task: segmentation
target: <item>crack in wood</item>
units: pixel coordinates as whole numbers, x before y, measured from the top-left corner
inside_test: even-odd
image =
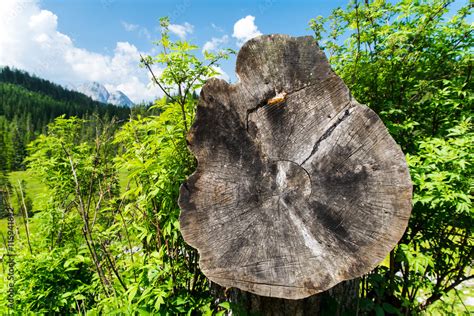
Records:
[[[306,287],[302,286],[297,286],[289,284],[281,284],[275,283],[259,282],[254,280],[240,279],[224,277],[220,277],[215,275],[209,274],[206,275],[209,277],[212,281],[212,279],[216,279],[232,281],[242,282],[259,285],[272,286],[288,288],[296,288],[307,289]]]
[[[316,82],[311,84],[305,85],[297,89],[292,90],[292,91],[287,93],[283,91],[284,92],[277,93],[274,91],[268,93],[264,96],[263,100],[254,107],[247,110],[246,115],[246,130],[248,133],[249,122],[249,118],[251,114],[268,105],[271,105],[270,100],[275,99],[278,95],[283,93],[284,95],[284,99],[280,102],[280,101],[275,103],[279,103],[286,101],[290,95],[291,95],[307,88],[309,88],[322,83],[320,82]]]
[[[265,99],[262,101],[255,107],[247,110],[246,115],[246,130],[248,133],[249,129],[249,118],[251,114],[257,111],[261,108],[267,105],[267,98],[263,98]]]
[[[344,112],[343,116],[338,118],[338,120],[326,130],[324,134],[316,141],[310,154],[300,165],[302,166],[303,165],[317,152],[322,141],[328,138],[332,133],[346,118],[350,116],[351,112],[350,113],[350,108],[349,108],[344,111]]]

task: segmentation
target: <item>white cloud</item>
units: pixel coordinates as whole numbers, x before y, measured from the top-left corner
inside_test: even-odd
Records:
[[[254,22],[256,17],[248,15],[246,17],[239,20],[234,24],[234,28],[233,35],[231,35],[237,39],[237,45],[240,46],[248,40],[257,36],[262,35],[262,34],[258,29]]]
[[[124,21],[122,21],[122,25],[126,31],[131,32],[138,30],[140,26],[136,24],[128,23]]]
[[[173,33],[179,37],[180,39],[184,40],[188,34],[192,34],[194,30],[194,26],[187,22],[186,21],[183,25],[177,24],[170,24],[169,27],[169,31]]]
[[[144,69],[139,67],[140,53],[135,46],[127,42],[118,42],[112,54],[108,55],[94,52],[76,46],[69,36],[58,31],[58,18],[53,12],[40,9],[38,0],[0,0],[0,65],[6,65],[25,70],[38,76],[64,85],[68,84],[77,86],[87,81],[97,81],[112,89],[118,89],[128,95],[132,101],[137,102],[153,100],[162,94],[157,87],[151,86],[148,72]],[[154,66],[154,70],[158,74],[161,70]]]
[[[137,32],[140,37],[144,37],[150,40],[151,40],[152,36],[149,30],[145,27],[143,27],[137,24],[127,23],[129,22],[122,21],[121,23],[124,28],[127,32]]]
[[[209,41],[206,42],[203,46],[202,52],[206,51],[209,52],[215,51],[221,49],[221,47],[222,45],[227,43],[229,39],[228,35],[225,35],[220,38],[216,38],[214,37]]]
[[[220,74],[216,76],[216,77],[224,80],[228,82],[229,82],[230,77],[229,76],[223,69],[217,66],[213,66],[212,68]]]

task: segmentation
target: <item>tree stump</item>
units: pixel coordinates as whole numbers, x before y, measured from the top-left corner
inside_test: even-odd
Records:
[[[345,84],[331,69],[324,54],[312,37],[292,37],[281,35],[259,36],[247,42],[238,53],[236,70],[240,81],[233,85],[218,79],[210,79],[202,90],[195,121],[188,135],[189,147],[198,160],[197,171],[181,186],[179,204],[181,209],[180,222],[182,235],[187,243],[200,252],[200,269],[212,281],[226,288],[234,287],[263,296],[290,299],[301,299],[326,290],[345,280],[356,278],[368,272],[381,262],[400,239],[407,225],[411,209],[412,186],[404,155],[379,118],[372,110],[354,100]]]

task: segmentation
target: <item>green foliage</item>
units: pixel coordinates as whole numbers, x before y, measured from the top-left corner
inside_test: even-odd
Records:
[[[182,41],[172,42],[168,35],[169,20],[163,17],[160,21],[162,28],[162,37],[156,44],[160,46],[162,51],[155,57],[147,56],[142,59],[142,63],[152,74],[154,81],[165,93],[166,97],[156,102],[150,109],[160,115],[149,115],[145,117],[139,114],[116,134],[115,143],[121,145],[124,150],[116,159],[116,168],[128,170],[129,178],[129,186],[122,196],[124,208],[123,218],[127,233],[133,240],[129,240],[129,250],[136,249],[141,255],[136,263],[128,268],[125,273],[138,281],[127,290],[128,309],[146,311],[166,315],[200,313],[212,313],[211,305],[212,301],[206,280],[198,268],[198,255],[196,251],[185,244],[179,231],[179,207],[177,203],[181,183],[194,171],[196,162],[188,150],[185,135],[194,118],[197,100],[194,96],[196,89],[200,88],[205,79],[217,74],[213,67],[225,54],[214,55],[208,54],[202,62],[191,53],[198,47]],[[163,64],[165,68],[160,77],[156,77],[151,69],[154,63]],[[139,245],[132,246],[133,241]],[[120,302],[111,305],[121,305]]]
[[[6,199],[8,198],[9,192],[11,192],[12,187],[10,182],[6,174],[2,171],[0,171],[0,218],[3,218],[8,216],[7,207],[7,203]]]
[[[94,299],[92,291],[88,288],[92,282],[92,275],[93,271],[90,267],[90,260],[84,256],[86,252],[77,253],[71,249],[65,248],[58,248],[48,252],[41,252],[36,255],[25,255],[21,258],[16,270],[21,272],[16,280],[17,288],[16,302],[18,311],[34,311],[38,313],[64,312],[73,313],[80,311],[81,307]]]
[[[16,258],[17,264],[17,279],[15,283],[17,294],[17,310],[22,311],[74,313],[75,311],[89,308],[104,295],[110,295],[111,288],[110,271],[114,269],[107,247],[109,241],[104,238],[102,231],[109,226],[113,216],[110,212],[118,195],[117,179],[111,161],[110,130],[107,125],[97,129],[94,145],[80,141],[80,133],[86,122],[80,119],[59,117],[54,123],[49,125],[47,134],[39,137],[28,146],[30,155],[27,160],[30,171],[42,180],[51,194],[42,210],[31,220],[37,228],[31,236],[27,235],[28,247],[18,247],[19,254]],[[21,204],[26,208],[24,197]]]
[[[207,54],[204,62],[197,59],[191,52],[197,47],[184,42],[171,42],[168,36],[167,19],[162,19],[162,38],[159,42],[163,51],[156,57],[145,56],[142,64],[151,71],[153,63],[164,64],[165,70],[158,79],[154,75],[154,83],[162,87],[167,97],[159,100],[149,109],[141,108],[135,110],[129,122],[123,125],[118,133],[113,120],[87,120],[75,117],[60,116],[49,125],[46,133],[37,137],[28,147],[29,155],[26,160],[29,171],[42,180],[50,195],[42,208],[31,220],[37,227],[31,238],[31,252],[22,243],[17,261],[17,310],[23,312],[72,314],[70,313],[152,315],[201,314],[210,315],[227,307],[214,305],[207,281],[198,268],[198,253],[185,244],[179,231],[179,208],[177,203],[180,185],[194,170],[196,162],[188,150],[185,136],[188,128],[192,123],[197,102],[196,89],[200,88],[205,79],[216,74],[214,67],[218,60],[227,56],[223,52],[217,55]],[[117,169],[128,174],[125,187],[119,191]],[[85,141],[84,134],[94,139]]]
[[[133,213],[133,221],[128,222],[129,234],[135,237],[143,256],[136,272],[141,286],[154,288],[154,291],[136,291],[138,284],[129,291],[129,300],[133,307],[153,311],[167,311],[171,313],[182,313],[196,308],[195,304],[201,305],[210,301],[206,283],[197,266],[197,252],[185,244],[179,232],[179,208],[177,204],[180,185],[193,170],[195,163],[193,156],[188,152],[183,134],[184,126],[180,107],[173,103],[157,102],[156,107],[161,109],[161,116],[139,117],[126,124],[116,136],[115,142],[127,145],[126,149],[116,160],[117,166],[128,171],[130,180],[135,184],[123,193],[124,203],[124,215],[126,219]],[[186,103],[186,116],[191,120],[195,104],[194,100]],[[203,301],[195,298],[203,295],[207,298]]]
[[[150,56],[141,57],[143,66],[147,67],[152,75],[154,83],[158,85],[165,94],[171,103],[177,104],[180,107],[184,126],[183,132],[187,132],[189,125],[189,115],[194,116],[194,110],[188,114],[186,108],[187,104],[193,97],[195,92],[202,87],[206,79],[215,76],[219,74],[216,67],[219,60],[228,58],[234,51],[229,49],[216,54],[205,52],[205,56],[204,61],[199,60],[192,52],[198,48],[197,46],[184,41],[179,41],[174,42],[170,40],[168,27],[171,21],[166,17],[160,18],[161,34],[161,39],[154,44],[161,46],[161,53],[154,57]],[[154,64],[160,64],[166,66],[159,79],[154,74],[151,67]]]
[[[309,23],[317,38],[328,54],[333,68],[344,80],[357,100],[368,105],[378,113],[395,139],[406,153],[414,185],[413,210],[408,229],[395,251],[391,253],[389,267],[381,266],[363,280],[363,310],[374,311],[378,314],[393,313],[392,307],[404,313],[417,312],[428,309],[430,305],[443,298],[458,285],[470,278],[469,269],[474,252],[472,201],[473,134],[470,119],[473,100],[471,75],[472,71],[472,27],[467,21],[472,9],[469,4],[448,17],[449,7],[454,1],[431,0],[427,1],[404,0],[394,3],[382,0],[369,1],[352,1],[346,9],[335,9],[329,18],[318,17]]]

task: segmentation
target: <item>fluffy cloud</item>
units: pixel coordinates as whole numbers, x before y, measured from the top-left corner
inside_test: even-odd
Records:
[[[186,21],[183,25],[177,24],[170,24],[169,27],[169,31],[173,33],[179,37],[180,39],[184,40],[188,34],[192,34],[194,30],[194,26],[187,22]]]
[[[226,35],[225,35],[220,38],[216,38],[214,37],[209,41],[206,42],[203,46],[203,47],[202,51],[205,52],[205,51],[210,52],[215,51],[221,49],[221,47],[222,45],[227,43],[229,39],[230,38]]]
[[[262,35],[258,28],[255,24],[255,17],[250,15],[237,21],[234,25],[233,37],[237,39],[237,45],[240,46],[248,40],[257,36]]]
[[[39,76],[64,85],[78,85],[86,81],[98,81],[113,90],[118,89],[128,95],[134,102],[149,101],[161,95],[158,88],[150,85],[150,78],[145,69],[138,67],[140,56],[138,49],[133,45],[127,42],[118,42],[112,54],[108,55],[92,52],[76,46],[68,36],[58,31],[58,18],[53,12],[46,10],[41,10],[37,0],[1,0],[0,5],[0,65],[12,66],[35,74]],[[159,73],[159,68],[153,70]]]
[[[229,76],[222,68],[217,66],[213,66],[213,69],[219,73],[216,77],[224,80],[228,82],[229,82],[230,77]]]

